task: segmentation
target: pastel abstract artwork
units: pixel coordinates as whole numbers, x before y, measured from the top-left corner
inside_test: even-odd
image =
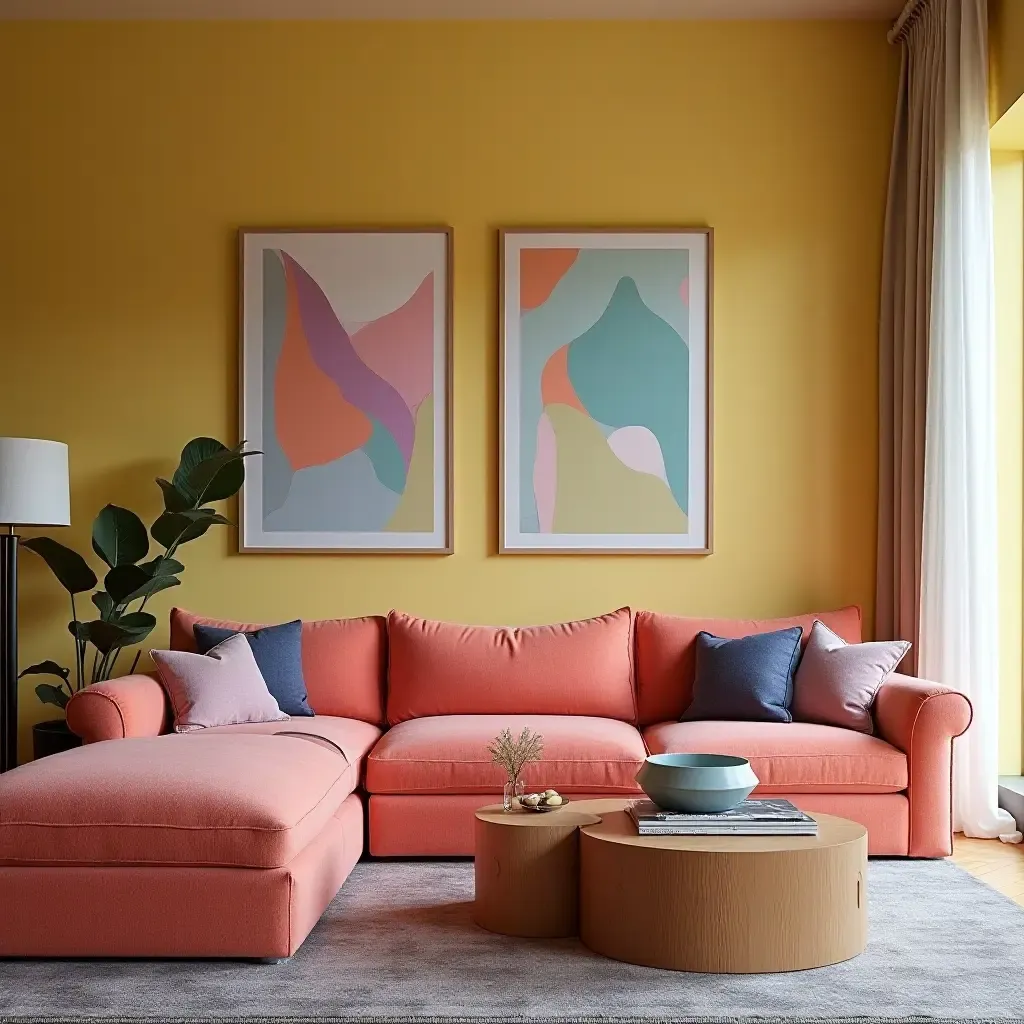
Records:
[[[264,454],[248,475],[243,493],[242,550],[300,550],[449,551],[451,547],[450,497],[450,235],[446,229],[417,231],[242,232],[242,378],[243,434]]]
[[[503,490],[502,551],[656,551],[706,553],[710,550],[710,318],[711,230],[593,232],[565,231],[504,231],[502,292]]]

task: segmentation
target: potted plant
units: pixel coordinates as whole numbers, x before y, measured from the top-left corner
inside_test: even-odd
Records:
[[[57,682],[41,682],[34,688],[40,701],[64,709],[73,695],[87,685],[113,677],[122,652],[143,642],[156,626],[156,618],[145,609],[151,596],[179,585],[184,566],[175,556],[183,544],[203,536],[212,526],[232,524],[211,505],[237,495],[245,479],[244,458],[258,453],[244,450],[244,442],[231,449],[213,438],[202,437],[191,440],[182,450],[179,464],[170,481],[158,477],[165,508],[148,529],[135,512],[109,503],[97,514],[92,527],[92,549],[105,566],[102,584],[84,556],[47,536],[29,539],[22,545],[41,557],[70,596],[72,615],[68,628],[74,643],[73,671],[50,659],[24,669],[20,676],[49,676]],[[79,744],[62,718],[36,724],[33,733],[34,756],[38,758]],[[94,618],[80,618],[78,596],[88,593],[96,614]],[[136,651],[129,672],[135,671],[142,651]],[[150,559],[151,538],[159,552]]]

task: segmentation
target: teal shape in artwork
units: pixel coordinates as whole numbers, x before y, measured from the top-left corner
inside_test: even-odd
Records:
[[[393,436],[378,420],[371,418],[373,430],[370,438],[361,449],[370,459],[378,480],[391,491],[399,495],[403,493],[406,485],[407,468],[401,452]]]
[[[605,310],[595,324],[569,345],[567,374],[580,401],[593,419],[613,427],[646,426],[656,437],[663,453],[669,486],[682,511],[688,512],[689,436],[689,351],[678,332],[644,304],[633,278],[623,277],[618,283]]]
[[[266,514],[263,523],[265,530],[287,532],[370,532],[384,530],[398,506],[400,496],[384,486],[378,479],[371,461],[363,450],[359,449],[329,463],[300,469],[292,475],[289,491],[282,507]]]

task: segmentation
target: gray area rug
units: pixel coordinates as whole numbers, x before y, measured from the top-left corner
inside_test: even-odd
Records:
[[[862,956],[841,965],[788,974],[727,976],[686,974],[626,965],[592,954],[576,940],[523,940],[491,935],[472,924],[473,868],[469,862],[361,863],[295,958],[280,965],[227,962],[0,961],[0,1019],[4,1024],[66,1021],[271,1022],[278,1024],[313,1022],[441,1022],[544,1022],[548,1024],[618,1024],[638,1022],[766,1022],[1024,1021],[1024,910],[946,861],[872,861],[869,868],[869,945]]]

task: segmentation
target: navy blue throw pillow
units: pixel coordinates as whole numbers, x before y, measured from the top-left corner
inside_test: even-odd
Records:
[[[281,710],[290,716],[309,717],[315,714],[308,704],[307,691],[302,670],[301,653],[301,640],[302,624],[299,619],[285,624],[264,627],[244,634],[249,643],[258,667]],[[193,630],[199,652],[204,654],[238,631],[225,628],[196,624]]]
[[[692,702],[682,716],[682,720],[733,720],[790,722],[794,675],[801,648],[802,628],[794,627],[735,639],[721,638],[706,632],[699,632],[696,639],[696,669]]]

